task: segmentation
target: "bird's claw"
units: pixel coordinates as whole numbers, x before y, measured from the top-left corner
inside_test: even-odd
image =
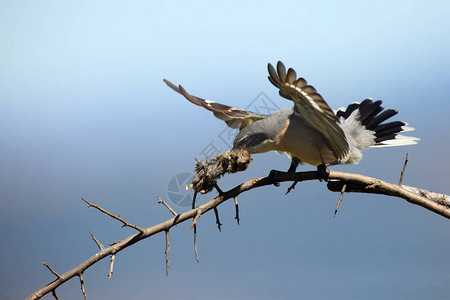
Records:
[[[324,164],[322,164],[317,166],[317,171],[319,179],[319,181],[323,181],[328,182],[329,180],[329,171],[326,165]]]
[[[277,170],[271,170],[268,176],[269,182],[275,186],[278,187],[280,186],[280,182],[278,180],[278,175],[281,173],[285,173]]]

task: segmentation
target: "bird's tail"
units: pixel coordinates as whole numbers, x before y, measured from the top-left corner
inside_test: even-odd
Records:
[[[360,103],[351,103],[346,109],[342,108],[338,110],[336,114],[340,121],[343,129],[348,137],[354,140],[353,145],[360,149],[375,147],[384,147],[410,145],[417,144],[419,138],[401,135],[400,133],[414,130],[414,128],[407,126],[407,123],[400,121],[395,121],[383,123],[398,113],[398,111],[393,109],[384,110],[381,99],[375,102],[369,98]]]

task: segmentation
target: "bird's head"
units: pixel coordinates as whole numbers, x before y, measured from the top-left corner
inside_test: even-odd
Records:
[[[262,126],[250,126],[256,123],[253,123],[246,127],[241,130],[236,137],[233,144],[233,148],[236,149],[244,147],[251,153],[259,153],[266,152],[272,150],[269,145],[273,144],[273,140],[271,140],[266,132],[264,132]]]

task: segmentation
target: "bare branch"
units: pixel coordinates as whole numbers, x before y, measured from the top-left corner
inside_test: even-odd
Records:
[[[408,161],[408,154],[407,152],[405,159],[404,165],[402,169],[398,185],[401,186],[402,186],[403,178],[404,174]]]
[[[158,203],[161,203],[168,208],[169,211],[175,216],[179,215],[166,203],[166,202],[159,197],[157,197],[158,201]]]
[[[83,201],[89,205],[89,209],[91,207],[93,207],[105,214],[123,223],[123,226],[129,227],[134,229],[142,233],[146,232],[145,231],[144,229],[138,226],[128,222],[121,217],[117,215],[113,214],[97,205],[90,202],[82,198]]]
[[[241,193],[263,186],[273,185],[268,176],[247,181],[201,205],[196,208],[189,210],[161,223],[141,231],[95,254],[79,265],[63,274],[56,280],[30,295],[27,299],[38,299],[42,297],[75,276],[79,276],[80,273],[107,256],[117,253],[134,244],[142,240],[161,232],[169,230],[171,227],[195,217],[199,214],[205,213],[229,199],[237,197]],[[329,177],[332,181],[328,182],[328,188],[332,191],[341,192],[344,184],[347,184],[346,192],[358,192],[382,194],[402,198],[409,202],[423,207],[431,211],[450,219],[450,196],[443,194],[439,194],[420,189],[388,183],[374,178],[361,175],[334,171],[330,171]],[[277,178],[278,182],[316,180],[320,178],[315,170],[309,172],[304,172],[280,174]]]

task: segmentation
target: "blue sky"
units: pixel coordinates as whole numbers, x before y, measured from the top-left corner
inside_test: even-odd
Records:
[[[162,77],[181,84],[193,94],[237,107],[246,107],[262,92],[280,108],[291,106],[267,80],[266,64],[280,60],[314,85],[333,109],[370,97],[384,100],[384,107],[399,109],[398,117],[417,129],[410,134],[422,138],[417,146],[367,150],[360,165],[333,168],[397,182],[406,152],[410,157],[404,183],[448,194],[450,130],[448,97],[450,93],[450,4],[446,1],[350,1],[343,3],[332,1],[303,2],[229,1],[225,3],[166,1],[3,1],[0,7],[0,234],[3,240],[0,258],[0,299],[24,298],[55,278],[41,265],[44,260],[62,274],[97,251],[88,233],[89,229],[105,244],[127,237],[134,232],[89,208],[80,201],[81,196],[146,228],[171,217],[156,201],[156,195],[170,201],[167,192],[169,182],[176,174],[191,172],[194,160],[210,142],[219,143],[224,124],[202,109],[195,107],[165,86]],[[288,185],[258,189],[240,196],[241,226],[235,225],[233,203],[225,203],[219,208],[224,229],[218,233],[212,214],[201,217],[198,228],[200,264],[195,263],[189,224],[182,224],[171,230],[170,277],[165,276],[163,235],[156,236],[118,254],[113,279],[107,279],[108,261],[101,262],[85,272],[86,290],[90,299],[182,299],[194,294],[199,299],[281,299],[304,298],[388,299],[411,298],[442,299],[450,293],[448,220],[398,199],[371,195],[346,195],[336,218],[332,218],[338,195],[328,192],[322,182],[301,183],[289,195],[283,196]],[[219,184],[225,190],[245,180],[266,175],[272,169],[286,169],[290,162],[283,156],[271,153],[257,155],[247,172],[224,177]],[[61,298],[74,299],[82,296],[76,279],[57,290]],[[173,204],[178,213],[187,209]]]

